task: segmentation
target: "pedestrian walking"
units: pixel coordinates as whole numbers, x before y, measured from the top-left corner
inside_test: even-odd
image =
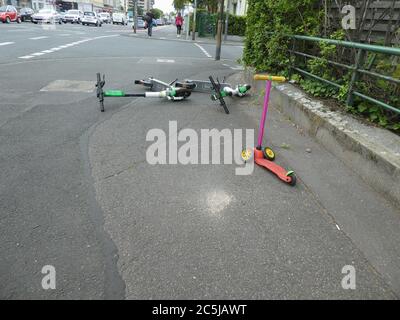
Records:
[[[150,12],[147,12],[144,18],[144,19],[146,23],[148,36],[151,37],[152,35],[153,20],[155,20],[155,17],[153,13],[149,11]]]
[[[184,19],[182,18],[184,17],[182,17],[180,12],[178,12],[178,13],[175,20],[175,24],[177,28],[177,37],[180,37],[181,36],[181,32]]]

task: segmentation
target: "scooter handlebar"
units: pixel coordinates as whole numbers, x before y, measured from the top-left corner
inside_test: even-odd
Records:
[[[254,76],[254,80],[266,80],[280,82],[285,82],[286,80],[286,78],[282,76],[275,76],[267,75],[257,74],[255,75]]]

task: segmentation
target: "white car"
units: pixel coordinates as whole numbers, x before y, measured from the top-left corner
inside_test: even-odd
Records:
[[[41,9],[36,13],[32,15],[32,22],[36,24],[39,23],[53,23],[51,24],[57,23],[61,24],[62,23],[62,19],[60,14],[55,10],[50,8],[45,8],[47,9]]]
[[[112,18],[113,25],[114,24],[119,24],[126,25],[128,24],[128,20],[125,14],[116,12],[117,13],[113,13]]]
[[[79,10],[68,10],[64,17],[63,16],[63,21],[64,23],[71,22],[71,24],[76,23],[80,23],[83,17],[83,12]]]
[[[103,23],[111,23],[111,17],[109,13],[107,12],[102,12],[98,14],[99,18],[101,19]]]
[[[82,20],[82,25],[94,25],[98,27],[101,27],[102,25],[102,21],[96,13],[88,11],[89,12],[84,12],[84,14]]]
[[[141,19],[143,18],[138,18],[137,23],[138,21],[137,28],[144,28],[145,26],[145,24],[143,20]],[[133,29],[134,27],[134,22],[133,20],[132,27]]]

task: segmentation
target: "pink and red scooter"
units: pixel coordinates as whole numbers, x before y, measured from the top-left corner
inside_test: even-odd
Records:
[[[264,131],[269,102],[271,89],[272,85],[272,81],[282,82],[286,81],[285,77],[278,76],[262,75],[255,75],[253,80],[266,80],[266,85],[264,101],[258,136],[258,142],[256,148],[254,148],[254,160],[256,164],[265,168],[276,175],[280,179],[284,182],[292,186],[296,185],[296,177],[293,171],[288,171],[282,167],[273,162],[275,159],[275,154],[273,150],[268,147],[262,148],[262,142],[264,134]],[[249,161],[252,155],[252,151],[248,149],[242,151],[242,157],[244,161]]]

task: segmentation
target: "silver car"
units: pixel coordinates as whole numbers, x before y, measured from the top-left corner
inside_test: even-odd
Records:
[[[50,23],[52,24],[57,23],[61,24],[62,20],[61,16],[56,10],[52,9],[41,9],[38,11],[39,12],[32,15],[32,22],[36,24],[39,23]]]

